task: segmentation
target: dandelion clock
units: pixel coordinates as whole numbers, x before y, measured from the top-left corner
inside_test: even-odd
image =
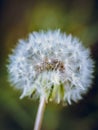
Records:
[[[43,31],[30,33],[27,40],[19,40],[19,42],[15,49],[13,50],[11,55],[9,57],[9,63],[7,67],[8,68],[9,78],[10,83],[17,89],[21,90],[22,93],[20,97],[21,99],[26,96],[28,96],[33,99],[38,99],[39,101],[39,107],[35,123],[34,130],[40,130],[44,111],[45,107],[48,102],[62,103],[66,104],[67,103],[71,105],[72,101],[77,102],[81,99],[82,99],[82,95],[86,93],[88,90],[92,82],[93,72],[93,61],[90,57],[90,53],[89,49],[85,49],[77,38],[75,38],[70,35],[67,36],[65,33],[61,33],[59,29],[54,31],[48,30],[50,31]]]

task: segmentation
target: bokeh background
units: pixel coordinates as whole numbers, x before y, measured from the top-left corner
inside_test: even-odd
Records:
[[[73,36],[77,36],[83,43],[85,47],[89,47],[91,49],[92,57],[95,61],[94,81],[89,91],[79,103],[73,103],[73,105],[65,107],[51,103],[48,104],[45,113],[42,128],[42,130],[98,130],[98,59],[98,4],[98,0],[0,0],[0,130],[29,130],[33,129],[34,123],[38,105],[38,101],[33,101],[26,98],[22,100],[19,99],[20,93],[14,90],[10,85],[7,80],[8,76],[7,72],[6,67],[8,56],[11,52],[12,48],[14,48],[17,43],[18,39],[22,38],[26,38],[30,32],[34,31],[38,31],[43,29],[47,30],[48,29],[61,29],[62,32],[66,32],[67,34],[71,33]]]

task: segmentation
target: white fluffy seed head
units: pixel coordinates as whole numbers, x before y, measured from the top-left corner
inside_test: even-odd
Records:
[[[37,99],[37,98],[41,98],[43,96],[46,100],[46,102],[51,101],[58,103],[62,102],[71,104],[72,100],[76,102],[82,98],[82,94],[86,93],[91,84],[92,80],[93,66],[93,61],[90,57],[90,53],[89,50],[84,48],[81,43],[77,38],[73,38],[71,35],[67,35],[60,32],[60,30],[55,30],[57,31],[48,31],[34,32],[30,34],[27,40],[20,40],[18,44],[13,52],[9,57],[9,62],[8,66],[9,78],[10,81],[16,88],[21,90],[22,92],[21,98],[28,96]]]

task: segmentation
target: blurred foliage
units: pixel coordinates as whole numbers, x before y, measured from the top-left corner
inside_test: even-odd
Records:
[[[94,83],[91,89],[88,94],[84,98],[84,99],[77,104],[73,103],[72,106],[63,107],[60,105],[49,103],[46,110],[43,125],[43,130],[66,130],[64,129],[71,130],[98,130],[98,91],[98,66],[98,35],[98,1],[96,0],[66,0],[65,1],[61,0],[41,0],[43,1],[37,0],[1,0],[0,3],[0,61],[0,118],[0,130],[31,130],[33,127],[36,114],[37,110],[38,102],[30,100],[26,98],[22,100],[19,99],[20,93],[12,89],[7,81],[7,74],[6,67],[8,56],[11,52],[11,50],[17,43],[18,39],[22,38],[26,38],[28,34],[32,31],[37,31],[43,29],[62,29],[60,30],[67,33],[67,34],[71,33],[73,35],[78,37],[83,42],[85,46],[90,47],[92,52],[92,56],[95,61],[95,71],[94,76],[95,74]]]

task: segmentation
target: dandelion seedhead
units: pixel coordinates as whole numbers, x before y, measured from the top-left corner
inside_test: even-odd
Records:
[[[91,58],[90,59],[90,54],[89,50],[84,48],[81,43],[77,38],[73,38],[71,35],[67,35],[60,32],[60,30],[55,30],[57,31],[46,31],[34,32],[30,34],[27,40],[19,40],[19,44],[18,44],[13,52],[9,57],[8,72],[9,70],[9,79],[13,86],[14,85],[18,90],[19,88],[22,92],[21,98],[28,96],[35,99],[40,99],[38,98],[44,97],[46,102],[51,101],[58,103],[62,102],[71,104],[72,100],[76,102],[82,98],[82,94],[85,94],[90,86],[92,81],[93,66],[93,62]]]

